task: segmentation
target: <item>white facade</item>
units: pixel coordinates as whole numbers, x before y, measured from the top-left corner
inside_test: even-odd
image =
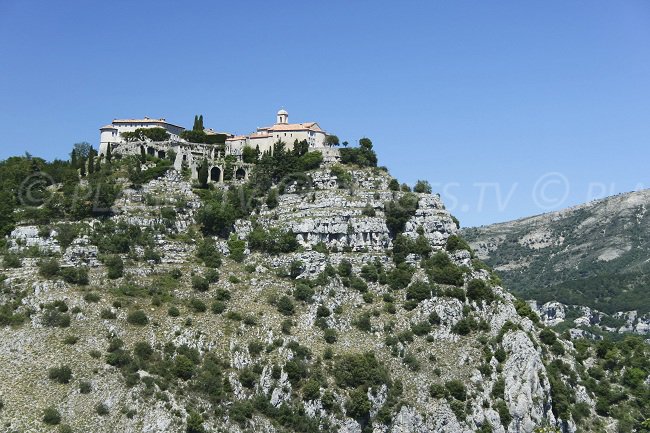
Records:
[[[110,124],[100,128],[100,144],[99,151],[100,155],[105,155],[109,144],[114,145],[126,142],[121,134],[124,132],[132,132],[140,128],[164,128],[170,135],[170,141],[180,141],[180,135],[185,128],[168,122],[164,119],[153,119],[146,117],[142,119],[116,119]]]
[[[240,154],[244,147],[259,148],[260,152],[268,152],[272,151],[273,144],[279,140],[283,141],[287,146],[288,149],[292,149],[295,141],[300,142],[304,140],[309,144],[310,148],[322,148],[326,147],[325,140],[327,135],[316,122],[311,122],[292,124],[288,123],[288,113],[284,110],[278,111],[275,124],[269,127],[257,128],[257,131],[249,135],[239,136],[235,136],[226,140],[226,151],[229,153]]]

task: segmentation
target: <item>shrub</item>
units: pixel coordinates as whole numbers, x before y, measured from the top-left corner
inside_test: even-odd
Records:
[[[102,310],[100,313],[100,318],[102,319],[109,320],[114,319],[117,317],[115,313],[110,309],[102,309]]]
[[[417,281],[408,286],[406,294],[406,298],[410,300],[414,300],[420,302],[431,297],[432,291],[432,287],[428,284],[422,281]]]
[[[109,414],[109,409],[107,405],[103,403],[99,403],[95,406],[95,410],[98,415],[103,416]]]
[[[79,392],[82,394],[88,394],[91,392],[92,388],[91,383],[86,381],[83,381],[79,383]]]
[[[203,261],[205,266],[211,268],[216,268],[220,267],[222,262],[220,253],[217,249],[215,243],[210,239],[207,238],[198,244],[196,254],[199,259]]]
[[[212,302],[211,307],[211,312],[215,314],[220,314],[224,312],[226,308],[226,304],[222,301],[216,300]]]
[[[120,256],[113,255],[107,257],[104,261],[104,263],[107,267],[107,277],[110,279],[115,279],[123,277],[124,268],[124,264]]]
[[[430,395],[434,398],[445,398],[448,394],[447,388],[443,385],[441,384],[435,383],[431,385],[430,386],[429,391]]]
[[[196,275],[192,277],[192,287],[196,290],[200,292],[204,292],[208,291],[209,287],[209,283],[208,280],[200,276]]]
[[[324,330],[324,338],[327,343],[332,344],[336,342],[337,340],[337,331],[331,328],[328,328]]]
[[[292,279],[296,279],[297,277],[301,275],[304,269],[304,265],[302,261],[298,260],[293,260],[290,265],[289,270],[289,274]]]
[[[50,278],[54,277],[58,275],[60,271],[60,267],[59,262],[55,259],[50,259],[46,260],[39,261],[39,275],[45,278]]]
[[[307,302],[311,302],[314,295],[314,290],[305,283],[303,282],[298,282],[294,288],[293,295],[296,300]]]
[[[20,257],[16,254],[10,253],[6,253],[3,259],[3,265],[8,268],[18,268],[22,267],[22,263]]]
[[[230,254],[229,257],[233,260],[239,263],[243,261],[245,257],[245,252],[246,242],[245,240],[241,240],[233,233],[230,237],[227,244],[229,249]]]
[[[189,305],[190,309],[196,313],[202,313],[206,311],[207,307],[205,303],[199,299],[195,298],[193,298],[189,301]]]
[[[365,332],[371,332],[372,328],[370,317],[370,313],[363,313],[354,321],[354,325],[360,330],[364,331]]]
[[[239,380],[244,387],[251,389],[253,389],[259,377],[249,368],[245,368],[240,372],[239,376]]]
[[[63,341],[65,344],[72,345],[76,344],[79,340],[79,337],[71,335],[67,336],[66,336]]]
[[[550,346],[554,343],[556,342],[557,338],[556,334],[551,330],[547,328],[545,328],[540,332],[539,336],[541,341],[545,344]]]
[[[451,396],[457,400],[461,401],[465,401],[467,397],[465,385],[461,381],[457,380],[452,380],[445,383],[445,387]]]
[[[507,429],[509,425],[512,420],[512,417],[504,400],[498,400],[495,404],[495,408],[499,415],[503,427]]]
[[[338,386],[352,389],[360,387],[377,386],[384,384],[388,384],[390,381],[388,370],[379,361],[373,352],[366,352],[365,353],[347,354],[342,355],[336,362],[334,370],[334,376]]]
[[[95,303],[99,302],[100,298],[99,294],[98,294],[94,292],[89,292],[84,295],[84,300],[87,302],[91,303]]]
[[[413,189],[414,192],[419,193],[431,194],[432,192],[432,188],[428,181],[424,180],[418,180],[415,185]]]
[[[362,211],[362,215],[369,217],[374,217],[376,216],[376,212],[374,208],[371,204],[367,203],[364,207]]]
[[[395,290],[402,289],[408,286],[414,272],[414,268],[405,263],[399,263],[392,271],[387,274],[387,282],[391,288],[391,289]]]
[[[71,322],[71,318],[69,314],[62,312],[56,309],[46,309],[43,316],[43,325],[50,327],[57,327],[64,328],[69,327]]]
[[[198,413],[194,411],[190,411],[187,421],[186,433],[205,433],[205,429],[203,426],[203,420],[202,416]],[[231,412],[231,417],[235,418]],[[231,411],[232,413],[232,408]]]
[[[54,367],[48,370],[48,375],[49,379],[57,382],[61,384],[68,384],[72,376],[72,372],[69,366],[63,365],[64,366]]]
[[[472,279],[467,286],[467,298],[471,300],[478,301],[484,301],[487,303],[491,302],[496,298],[492,290],[484,280],[478,279]]]
[[[130,324],[138,326],[144,326],[148,324],[149,320],[145,313],[141,310],[135,310],[131,312],[130,312],[127,317],[127,322]]]
[[[61,420],[61,416],[57,409],[52,406],[51,406],[43,410],[43,417],[42,419],[45,424],[52,425],[56,425],[60,424]]]
[[[357,419],[362,419],[368,417],[371,408],[371,404],[367,396],[366,392],[363,388],[359,388],[352,391],[347,401],[345,406],[348,416]]]
[[[184,380],[188,380],[194,375],[195,369],[194,363],[185,355],[180,354],[175,357],[174,362],[172,369],[173,373],[175,376]]]
[[[505,387],[505,382],[503,378],[499,378],[494,384],[491,391],[491,396],[495,399],[503,398],[504,397]]]
[[[338,274],[342,277],[350,277],[352,274],[352,265],[349,260],[345,259],[342,259],[338,266]]]
[[[467,242],[458,235],[451,235],[447,240],[446,246],[446,250],[450,252],[454,252],[460,250],[466,250],[471,252],[471,248]]]
[[[278,300],[277,304],[277,308],[280,313],[286,316],[290,316],[294,314],[295,308],[293,301],[287,296],[283,296]]]
[[[425,335],[431,332],[432,327],[430,323],[426,321],[425,321],[420,322],[415,324],[412,324],[411,327],[412,332],[416,335],[421,336]]]
[[[385,203],[384,208],[386,220],[386,224],[393,239],[398,234],[403,232],[407,221],[414,215],[417,210],[419,200],[417,196],[406,193],[397,201],[393,200]]]

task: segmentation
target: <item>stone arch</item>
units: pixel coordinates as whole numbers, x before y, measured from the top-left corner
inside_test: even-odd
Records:
[[[214,182],[219,182],[221,181],[222,171],[220,167],[214,166],[210,171],[210,180]]]
[[[163,159],[165,159],[166,155],[166,152],[163,150],[159,150],[158,153],[158,158]]]
[[[155,148],[151,147],[148,147],[147,150],[147,154],[151,156],[155,156],[156,155],[156,151]]]
[[[242,180],[246,178],[246,171],[242,166],[235,171],[235,178],[238,180]]]

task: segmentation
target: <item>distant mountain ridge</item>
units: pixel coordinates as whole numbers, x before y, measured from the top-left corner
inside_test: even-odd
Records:
[[[560,211],[487,226],[463,229],[462,233],[479,257],[497,270],[508,288],[520,296],[540,302],[557,301],[567,304],[587,306],[611,314],[618,312],[635,310],[642,314],[650,311],[650,217],[648,210],[650,203],[650,189],[617,195]]]

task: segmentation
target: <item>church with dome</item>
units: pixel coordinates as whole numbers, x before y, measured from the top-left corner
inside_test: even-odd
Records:
[[[327,135],[325,131],[321,129],[317,122],[289,123],[287,110],[282,109],[277,112],[275,125],[265,127],[260,127],[254,132],[250,134],[230,137],[226,141],[226,148],[228,153],[235,154],[239,154],[244,147],[258,148],[260,152],[271,151],[273,144],[280,140],[285,143],[290,150],[297,139],[298,143],[304,140],[308,143],[310,148],[322,148],[326,147],[326,139]]]

